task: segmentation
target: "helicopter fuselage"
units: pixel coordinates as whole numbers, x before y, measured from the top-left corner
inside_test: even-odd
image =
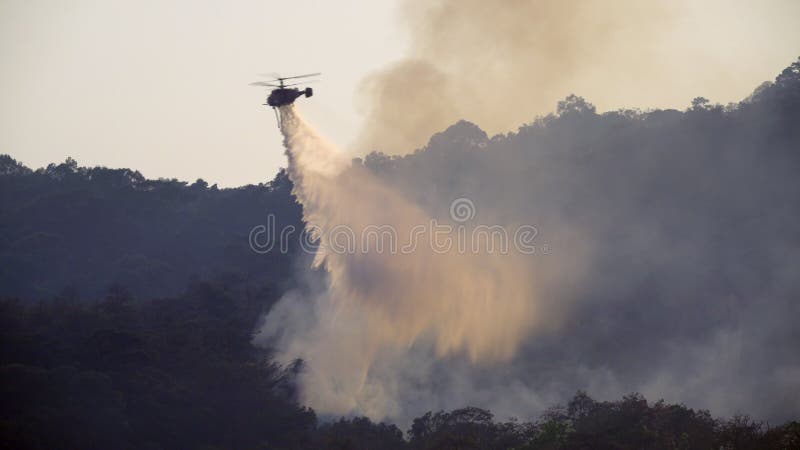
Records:
[[[310,87],[303,90],[295,88],[278,88],[271,91],[270,95],[268,96],[266,105],[273,107],[278,107],[291,104],[299,97],[303,95],[309,97],[313,95],[313,91]]]

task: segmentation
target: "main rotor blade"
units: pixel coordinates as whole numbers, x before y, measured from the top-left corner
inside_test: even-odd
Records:
[[[279,88],[280,86],[266,82],[262,82],[261,81],[257,82],[254,82],[249,84],[249,85],[254,86],[266,86]]]
[[[322,74],[320,73],[313,73],[309,74],[301,75],[298,76],[284,77],[278,79],[285,79],[283,80],[289,79],[302,78],[307,77],[318,76]]]
[[[285,84],[284,87],[295,86],[305,84],[315,83],[319,81],[320,80],[308,80],[310,81],[306,81],[289,84]]]

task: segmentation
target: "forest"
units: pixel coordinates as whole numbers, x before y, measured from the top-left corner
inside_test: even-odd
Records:
[[[249,298],[236,289],[236,282],[220,278],[212,282],[194,282],[179,296],[141,301],[120,287],[112,287],[99,302],[83,302],[66,292],[36,304],[24,305],[18,300],[8,298],[0,303],[2,347],[0,374],[3,397],[1,429],[3,448],[158,449],[180,448],[381,449],[612,449],[635,448],[668,449],[794,449],[800,445],[800,422],[791,421],[776,427],[740,414],[727,419],[714,418],[709,412],[660,401],[650,402],[635,392],[616,401],[598,401],[579,391],[565,405],[555,405],[534,419],[497,421],[490,411],[474,407],[427,413],[416,418],[405,433],[394,424],[376,423],[365,417],[324,418],[297,403],[293,377],[303,364],[283,368],[269,362],[269,354],[252,346],[250,332],[262,311],[269,303],[268,296]]]
[[[513,418],[467,403],[455,409],[415,412],[407,427],[359,416],[329,417],[300,404],[296,379],[306,362],[278,365],[269,346],[254,344],[253,337],[270,308],[289,291],[304,288],[309,255],[300,249],[298,233],[285,252],[254,252],[249,233],[273,214],[277,227],[303,229],[302,208],[292,196],[292,184],[283,170],[262,184],[223,189],[204,181],[150,180],[135,170],[80,166],[73,158],[35,170],[0,154],[0,344],[0,447],[10,449],[313,449],[709,449],[800,449],[799,313],[800,271],[800,58],[741,102],[721,106],[696,97],[685,110],[627,110],[598,113],[588,101],[573,95],[560,102],[555,113],[533,119],[515,132],[489,137],[478,126],[462,121],[432,137],[427,146],[405,156],[389,156],[377,151],[355,160],[436,217],[454,197],[469,196],[486,219],[535,223],[546,240],[550,231],[568,225],[597,244],[591,253],[590,270],[569,294],[573,320],[563,331],[524,348],[519,362],[508,371],[538,389],[551,388],[562,401],[529,416]],[[641,380],[662,379],[663,393],[652,399],[632,388],[622,395],[610,385],[591,383],[602,370],[623,386],[651,386]],[[703,379],[699,364],[711,360],[723,379]],[[722,393],[735,397],[718,411],[705,408]],[[735,342],[735,356],[714,358]],[[587,370],[575,371],[578,357]]]

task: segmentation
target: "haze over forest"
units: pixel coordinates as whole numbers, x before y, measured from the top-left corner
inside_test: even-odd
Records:
[[[532,283],[531,305],[520,310],[526,317],[503,316],[491,308],[484,317],[448,317],[462,306],[434,312],[406,348],[395,346],[395,336],[376,335],[343,311],[361,340],[339,340],[341,330],[324,335],[328,311],[319,306],[340,263],[356,298],[379,318],[399,288],[422,292],[426,278],[412,268],[406,273],[419,278],[385,279],[394,263],[385,258],[363,261],[342,260],[310,269],[313,256],[301,250],[298,231],[286,251],[255,252],[250,233],[272,215],[279,230],[317,220],[327,204],[300,191],[283,169],[269,182],[229,189],[165,179],[148,180],[133,169],[84,168],[72,159],[32,171],[6,154],[0,157],[0,296],[2,300],[2,440],[14,448],[444,448],[720,448],[795,448],[800,436],[800,335],[795,324],[800,314],[800,237],[796,221],[800,214],[800,63],[799,59],[739,103],[718,106],[699,96],[682,110],[623,110],[598,114],[590,100],[572,94],[556,104],[553,114],[531,118],[516,131],[490,136],[475,124],[461,120],[439,130],[418,151],[399,157],[376,151],[346,164],[340,175],[382,187],[387,204],[411,208],[422,217],[448,219],[453,200],[466,197],[475,206],[472,224],[530,224],[538,230],[535,242],[549,251],[521,259],[512,275],[474,280],[510,293],[509,283]],[[495,317],[506,317],[515,351],[499,358],[483,358],[498,340],[495,327],[480,328]],[[355,367],[340,361],[356,361],[370,368],[360,383],[325,397],[327,382],[353,378]],[[363,201],[371,194],[338,186],[326,192]],[[367,358],[348,342],[382,342]],[[342,221],[368,209],[343,202]],[[448,325],[469,324],[452,335]],[[398,307],[397,323],[410,317]]]

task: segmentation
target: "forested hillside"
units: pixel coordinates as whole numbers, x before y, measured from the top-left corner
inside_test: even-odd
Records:
[[[319,417],[296,402],[293,375],[303,366],[278,367],[270,363],[268,353],[252,347],[249,331],[259,316],[263,303],[248,301],[224,282],[195,284],[179,297],[141,302],[120,291],[112,291],[102,302],[90,305],[59,298],[31,307],[9,299],[0,302],[0,337],[2,344],[0,379],[3,401],[0,410],[0,449],[168,449],[179,448],[214,449],[456,449],[613,449],[636,448],[665,449],[796,449],[800,443],[800,422],[771,425],[741,415],[724,420],[714,418],[709,412],[663,402],[648,402],[636,393],[615,401],[596,401],[581,391],[563,405],[555,405],[537,417],[514,419],[495,417],[490,411],[474,407],[428,413],[415,418],[405,434],[394,424],[376,423],[364,417],[342,418]]]
[[[134,170],[81,167],[72,159],[34,171],[18,163],[8,155],[0,155],[0,295],[17,296],[26,300],[45,299],[62,292],[87,300],[100,299],[111,284],[121,287],[139,298],[180,294],[190,280],[207,280],[218,276],[235,277],[253,289],[272,283],[282,284],[291,277],[288,255],[280,252],[256,253],[249,247],[249,234],[253,227],[266,225],[268,215],[274,215],[278,228],[292,225],[302,231],[301,210],[291,197],[291,184],[283,171],[269,183],[232,189],[218,189],[201,180],[191,184],[174,180],[148,180]]]
[[[538,230],[534,242],[540,252],[530,256],[539,271],[531,270],[531,281],[544,286],[538,309],[557,328],[527,339],[507,370],[470,375],[447,365],[437,368],[436,377],[452,376],[452,382],[422,392],[412,381],[405,385],[408,401],[432,398],[441,404],[456,405],[466,397],[488,403],[479,388],[489,383],[497,403],[518,398],[518,381],[527,396],[549,395],[547,402],[567,398],[577,389],[591,386],[590,394],[612,399],[631,390],[701,406],[726,415],[741,411],[776,422],[800,415],[800,397],[786,393],[800,391],[800,336],[796,322],[800,310],[800,59],[740,102],[722,106],[697,97],[683,110],[628,110],[599,113],[589,101],[573,95],[560,102],[555,113],[522,125],[517,131],[489,137],[477,125],[463,121],[433,136],[425,147],[405,156],[367,155],[361,163],[434,217],[447,220],[453,200],[466,197],[474,206],[475,216],[470,224],[511,226],[528,223]],[[526,411],[524,395],[514,406]]]
[[[475,125],[463,121],[432,137],[428,146],[402,158],[373,153],[358,161],[436,217],[456,197],[469,197],[486,223],[532,223],[540,229],[543,243],[567,226],[593,245],[581,276],[568,274],[570,316],[563,329],[526,344],[513,364],[495,376],[524,381],[526,387],[563,400],[546,410],[515,419],[467,404],[450,412],[420,410],[406,428],[361,417],[323,417],[298,402],[296,375],[305,369],[303,360],[285,367],[274,364],[269,346],[254,346],[253,334],[272,305],[290,289],[304,289],[296,268],[309,263],[294,237],[287,251],[255,252],[250,245],[250,232],[274,214],[277,228],[302,227],[302,210],[291,195],[292,185],[283,170],[268,183],[231,189],[173,180],[148,180],[135,170],[81,167],[72,159],[34,171],[3,154],[0,163],[0,448],[15,449],[301,449],[324,448],[355,449],[624,449],[800,449],[798,381],[800,302],[800,59],[743,102],[722,107],[699,97],[684,111],[620,111],[598,114],[590,103],[574,95],[563,100],[554,114],[533,120],[513,133],[489,137]],[[443,395],[462,395],[444,367],[438,388]],[[632,385],[660,393],[643,398]],[[722,412],[692,403],[719,404]],[[553,246],[554,257],[570,248]]]

